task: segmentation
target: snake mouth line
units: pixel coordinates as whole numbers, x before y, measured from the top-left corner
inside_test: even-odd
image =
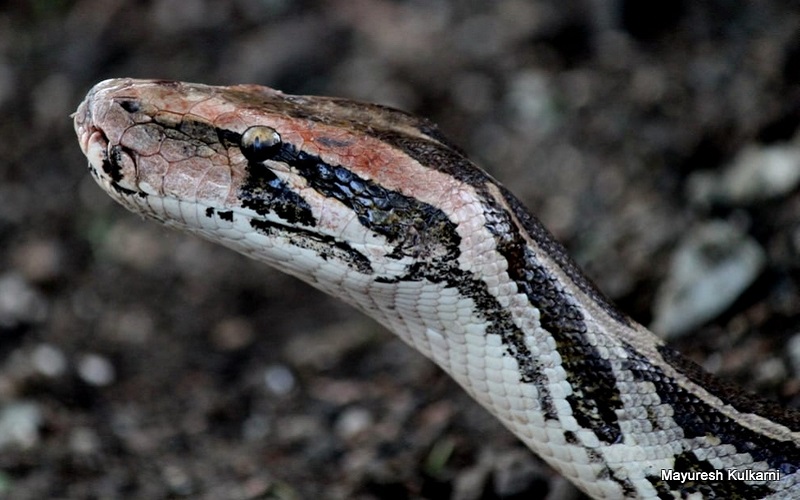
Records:
[[[79,106],[75,113],[71,115],[74,121],[74,128],[78,137],[79,146],[84,154],[88,157],[91,143],[97,142],[96,136],[98,133],[107,144],[105,136],[94,124],[91,114],[91,100],[87,97]]]
[[[72,116],[74,120],[74,128],[78,137],[80,148],[88,160],[89,169],[96,181],[101,184],[107,184],[111,187],[115,187],[116,183],[110,167],[108,149],[110,141],[102,129],[96,126],[93,118],[92,107],[94,93],[90,94],[79,106],[77,110]]]

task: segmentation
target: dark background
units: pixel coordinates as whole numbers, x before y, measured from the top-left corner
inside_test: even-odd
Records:
[[[0,3],[0,497],[20,499],[63,498],[516,498],[568,498],[577,494],[529,453],[436,368],[365,317],[288,277],[225,250],[142,221],[111,202],[90,179],[68,117],[95,81],[122,76],[200,81],[213,84],[260,83],[294,93],[335,95],[389,104],[434,119],[450,137],[525,201],[623,310],[649,324],[655,291],[666,277],[673,249],[691,229],[715,219],[742,226],[764,249],[768,263],[746,292],[716,319],[674,345],[727,378],[789,406],[800,406],[796,353],[800,326],[800,194],[797,189],[767,201],[742,204],[697,204],[686,193],[697,172],[722,172],[743,148],[796,141],[800,113],[800,16],[796,1],[583,1],[199,0],[175,1],[39,0]]]

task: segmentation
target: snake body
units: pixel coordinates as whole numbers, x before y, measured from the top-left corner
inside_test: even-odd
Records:
[[[175,82],[116,79],[96,84],[74,115],[75,128],[95,181],[117,201],[134,212],[226,246],[297,277],[367,313],[439,365],[532,450],[591,497],[599,498],[800,498],[800,414],[729,388],[672,350],[650,332],[619,311],[581,274],[562,248],[512,194],[474,164],[431,123],[391,108],[332,98],[287,95],[265,87],[247,85],[220,87]]]

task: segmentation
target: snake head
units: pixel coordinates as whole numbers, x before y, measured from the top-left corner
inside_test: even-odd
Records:
[[[331,98],[287,95],[269,88],[252,85],[224,87],[153,80],[116,79],[103,81],[92,88],[74,115],[74,126],[94,179],[114,199],[132,211],[174,227],[197,234],[274,265],[311,282],[342,282],[343,276],[322,276],[334,269],[344,269],[338,273],[393,281],[409,275],[412,268],[455,260],[459,252],[458,219],[469,218],[480,212],[473,197],[451,173],[430,168],[428,160],[444,165],[467,160],[428,122],[382,106]]]

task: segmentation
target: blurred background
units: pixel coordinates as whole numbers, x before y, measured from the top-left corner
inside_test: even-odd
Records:
[[[800,407],[800,138],[800,9],[793,1],[478,0],[236,0],[230,1],[10,0],[0,8],[0,498],[70,498],[349,498],[580,498],[579,494],[528,452],[435,367],[367,318],[281,274],[216,246],[163,229],[126,212],[93,185],[68,117],[94,82],[113,77],[177,79],[215,84],[260,83],[291,93],[335,95],[391,105],[431,118],[478,162],[509,187],[536,213],[598,284],[626,312],[670,337],[674,345],[707,368],[788,406]]]

